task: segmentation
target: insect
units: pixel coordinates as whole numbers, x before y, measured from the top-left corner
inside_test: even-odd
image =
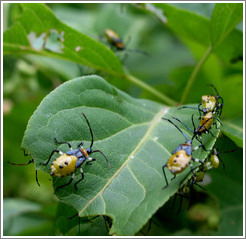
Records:
[[[185,108],[198,109],[201,118],[201,113],[205,114],[204,115],[211,112],[216,119],[220,118],[221,114],[222,114],[223,104],[223,99],[219,94],[217,90],[214,85],[210,84],[209,84],[216,92],[217,95],[203,95],[202,98],[202,104],[201,102],[198,106],[198,108],[193,107],[185,106],[180,107],[179,109]],[[214,116],[217,115],[218,117]],[[201,108],[202,105],[202,110]]]
[[[22,164],[19,164],[13,163],[9,161],[7,163],[12,165],[23,166],[28,165],[32,163],[34,163],[34,159],[32,158],[31,160],[26,163]],[[35,175],[36,181],[38,185],[39,187],[40,185],[38,179],[37,170],[35,170]],[[26,153],[24,149],[22,149],[24,153],[24,155],[25,157],[31,154],[27,153]]]
[[[185,184],[183,184],[186,179],[189,175],[188,173],[181,182],[177,193],[175,195],[173,205],[175,204],[176,198],[178,196],[180,196],[180,201],[179,208],[177,212],[177,214],[179,213],[181,209],[182,203],[184,197],[186,198],[189,193],[189,197],[191,200],[191,192],[194,186],[195,185],[199,187],[204,190],[207,190],[198,183],[203,182],[206,172],[214,168],[218,168],[221,162],[225,170],[225,166],[222,160],[219,155],[220,154],[233,152],[237,150],[238,149],[235,149],[228,151],[219,152],[216,146],[215,145],[213,149],[211,152],[201,165],[197,166],[194,170],[198,168],[198,171],[194,174],[192,176]],[[190,206],[190,202],[188,207],[189,208]]]
[[[117,33],[110,29],[105,29],[104,33],[109,44],[116,48],[116,49],[121,51],[125,49],[125,45],[124,45],[122,40],[118,35]]]
[[[149,56],[149,54],[143,51],[135,49],[132,49],[126,48],[126,44],[123,43],[123,41],[116,32],[111,29],[105,29],[104,34],[109,44],[114,48],[119,51],[126,51],[137,52],[147,56]]]
[[[81,177],[74,185],[76,190],[78,190],[77,185],[78,183],[84,179],[84,175],[83,171],[82,166],[85,161],[87,161],[86,164],[90,164],[91,162],[97,160],[94,158],[90,158],[89,156],[90,154],[98,152],[102,154],[105,159],[107,163],[108,167],[110,167],[110,164],[107,158],[102,151],[98,150],[92,150],[93,145],[94,141],[92,130],[89,122],[87,118],[83,112],[82,114],[86,121],[90,131],[91,137],[91,143],[89,148],[84,150],[83,146],[84,144],[83,140],[82,142],[78,144],[77,149],[72,149],[71,144],[67,142],[58,142],[56,138],[54,139],[57,144],[66,144],[69,146],[70,150],[65,153],[59,150],[55,149],[52,151],[46,163],[39,163],[47,166],[54,153],[58,153],[61,155],[53,161],[51,165],[51,170],[50,175],[53,176],[60,177],[64,177],[69,175],[72,174],[72,176],[69,181],[69,182],[56,188],[54,193],[59,189],[64,187],[72,183],[72,182],[75,177],[75,173],[78,168],[80,168]]]
[[[179,144],[179,146],[173,151],[171,156],[168,160],[166,164],[162,166],[162,168],[166,184],[163,189],[167,188],[168,187],[168,183],[165,171],[166,166],[168,169],[174,176],[171,180],[173,180],[176,176],[176,174],[180,173],[185,170],[188,165],[190,165],[191,170],[193,173],[193,166],[191,162],[191,161],[203,163],[200,159],[196,159],[192,157],[192,152],[203,146],[203,145],[196,146],[193,150],[192,147],[192,142],[194,138],[194,135],[191,140],[188,140],[188,139],[185,133],[175,124],[170,120],[165,118],[161,118],[165,120],[166,120],[175,126],[181,133],[185,138],[186,142],[183,144]],[[178,119],[174,117],[173,117],[171,118]]]
[[[177,118],[173,117],[175,119],[183,125],[191,132],[193,133],[193,138],[196,138],[201,144],[201,148],[202,146],[205,151],[211,151],[206,149],[202,142],[202,134],[205,133],[209,133],[214,137],[215,137],[210,130],[212,125],[213,125],[213,120],[212,113],[210,112],[203,116],[202,116],[198,127],[195,126],[194,119],[194,113],[191,118],[192,119],[192,123],[193,127],[194,130],[192,130],[181,121]]]

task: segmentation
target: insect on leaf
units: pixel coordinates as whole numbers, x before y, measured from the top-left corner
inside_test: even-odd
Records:
[[[169,118],[174,115],[192,128],[190,111],[177,110],[151,101],[135,99],[113,87],[100,77],[96,76],[86,76],[68,81],[57,88],[43,100],[29,121],[23,140],[22,147],[28,150],[34,158],[36,169],[49,173],[51,161],[48,166],[40,165],[40,162],[46,162],[52,151],[57,148],[64,152],[69,150],[67,145],[56,145],[54,138],[62,142],[71,142],[74,150],[81,141],[85,142],[85,148],[90,146],[91,137],[88,127],[82,113],[86,115],[91,125],[95,140],[93,150],[99,149],[106,155],[112,167],[108,168],[105,160],[100,153],[91,154],[97,159],[90,165],[86,164],[82,165],[85,177],[78,185],[78,190],[76,191],[73,183],[60,189],[55,193],[62,202],[68,204],[76,209],[81,217],[85,216],[106,215],[112,219],[113,223],[109,233],[119,235],[134,235],[149,219],[177,190],[180,182],[189,171],[189,167],[172,181],[169,180],[174,176],[167,171],[167,178],[170,183],[168,189],[162,190],[165,184],[162,170],[162,166],[166,163],[172,152],[180,143],[184,143],[185,139],[177,129],[167,121],[162,120],[162,117]],[[60,178],[53,177],[54,188],[67,183],[71,176]],[[208,135],[202,138],[208,150],[214,144],[215,139]],[[200,149],[194,152],[194,157],[204,159],[207,153]],[[80,179],[79,169],[77,171],[75,181]],[[192,138],[192,133],[185,130],[188,138]],[[52,162],[60,154],[52,156]],[[220,133],[214,129],[212,134]],[[199,122],[195,115],[196,125]],[[177,122],[182,129],[185,128]]]
[[[123,75],[123,70],[120,62],[111,50],[103,44],[75,30],[58,20],[49,8],[45,4],[37,3],[26,3],[21,4],[23,11],[23,15],[15,22],[13,26],[4,32],[3,36],[4,54],[14,54],[18,53],[25,54],[31,53],[46,56],[58,58],[82,64],[116,75]]]

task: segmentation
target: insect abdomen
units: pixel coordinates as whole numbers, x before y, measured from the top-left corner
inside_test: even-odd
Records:
[[[53,176],[62,177],[67,176],[75,172],[75,166],[77,161],[77,157],[73,155],[71,155],[63,154],[54,161],[53,162],[51,166],[51,173],[49,173]]]
[[[167,164],[167,166],[171,173],[176,174],[180,173],[181,172],[187,167],[190,162],[191,158],[191,156],[187,155],[187,153],[183,150],[181,150],[171,156],[168,161]]]

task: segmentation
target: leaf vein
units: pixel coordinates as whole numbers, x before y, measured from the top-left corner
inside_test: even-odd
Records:
[[[81,215],[90,205],[97,197],[101,195],[113,180],[116,177],[132,158],[131,159],[131,155],[135,155],[136,153],[148,138],[151,133],[156,126],[159,121],[160,121],[161,117],[167,113],[169,109],[169,107],[163,107],[159,112],[153,119],[150,123],[149,126],[149,127],[145,135],[134,150],[130,153],[128,158],[126,160],[122,165],[109,180],[101,190],[91,199],[79,213]]]

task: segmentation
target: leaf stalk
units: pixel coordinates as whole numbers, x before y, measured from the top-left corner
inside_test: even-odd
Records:
[[[125,79],[133,83],[143,89],[155,96],[161,100],[166,104],[170,106],[176,106],[178,103],[164,94],[157,90],[151,86],[150,86],[139,79],[129,74],[127,74],[123,76]]]
[[[212,46],[209,46],[207,50],[206,51],[203,56],[197,64],[192,73],[189,79],[188,80],[187,84],[184,91],[180,102],[181,104],[185,104],[193,86],[196,78],[199,72],[206,61],[210,55],[212,51]]]

